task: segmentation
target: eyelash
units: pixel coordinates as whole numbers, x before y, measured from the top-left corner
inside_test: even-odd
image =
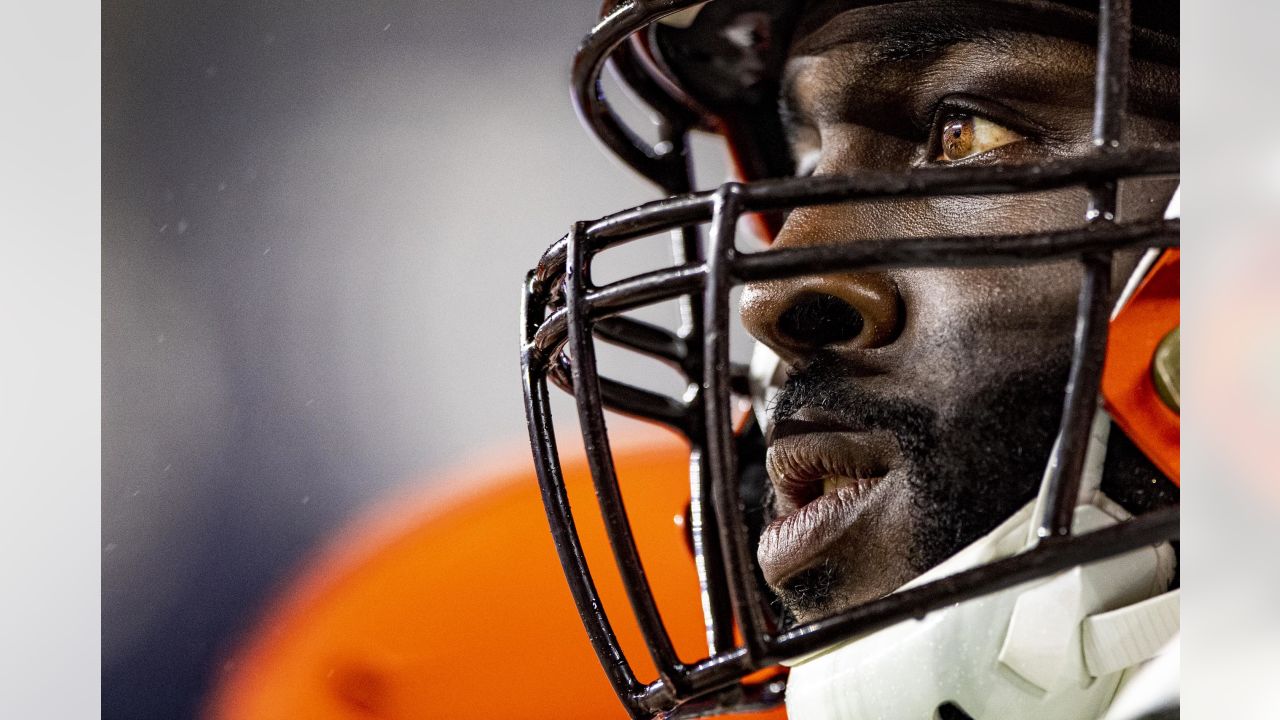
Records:
[[[926,138],[926,148],[927,158],[931,161],[941,153],[941,128],[950,119],[962,116],[981,118],[1004,127],[1023,136],[1025,140],[1041,139],[1045,131],[1019,114],[997,103],[967,95],[949,95],[936,102],[927,114],[928,124],[923,129],[922,135]]]
[[[970,116],[998,124],[1023,136],[1024,140],[1043,140],[1048,133],[1044,128],[1000,104],[974,96],[958,94],[945,96],[934,103],[924,114],[918,130],[925,144],[926,162],[933,163],[941,151],[941,129],[948,119],[959,116]],[[821,159],[821,150],[813,150],[797,158],[795,165],[795,177],[804,177],[812,175]],[[979,153],[970,157],[979,157],[986,153]]]

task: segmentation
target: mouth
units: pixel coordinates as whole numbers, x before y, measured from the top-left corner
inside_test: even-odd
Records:
[[[883,481],[901,463],[896,440],[888,431],[858,431],[842,426],[828,418],[810,412],[775,426],[766,458],[766,468],[775,491],[777,517],[762,531],[757,555],[765,580],[777,588],[791,577],[821,561],[861,518],[882,503],[892,484]]]

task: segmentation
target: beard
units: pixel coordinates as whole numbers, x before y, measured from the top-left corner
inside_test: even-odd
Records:
[[[989,532],[1036,496],[1059,425],[1069,361],[1068,353],[1048,353],[1044,363],[1015,371],[970,391],[961,402],[947,402],[945,412],[920,403],[869,391],[857,385],[855,369],[838,355],[821,352],[792,374],[776,398],[772,415],[776,423],[789,418],[805,408],[818,408],[834,415],[854,430],[891,432],[907,465],[911,534],[908,556],[911,569],[919,575]],[[777,591],[790,610],[833,609],[838,562],[825,562],[798,574]]]

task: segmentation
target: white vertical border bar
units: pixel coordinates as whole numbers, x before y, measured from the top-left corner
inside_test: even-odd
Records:
[[[100,315],[100,5],[94,1],[65,2],[10,2],[0,5],[0,292],[0,586],[0,718],[92,718],[100,715]]]
[[[1182,238],[1182,531],[1181,535],[1182,633],[1182,718],[1264,718],[1280,714],[1276,685],[1280,662],[1280,467],[1275,450],[1280,417],[1280,323],[1276,322],[1280,301],[1280,146],[1262,124],[1280,116],[1280,94],[1275,91],[1280,52],[1274,30],[1280,23],[1280,3],[1269,1],[1182,2],[1181,192]]]

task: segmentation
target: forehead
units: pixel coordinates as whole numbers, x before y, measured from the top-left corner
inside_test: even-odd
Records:
[[[905,102],[947,87],[995,91],[1003,98],[1045,101],[1060,105],[1092,105],[1097,16],[1079,9],[1045,2],[993,2],[989,0],[915,0],[870,6],[850,1],[821,0],[807,5],[790,44],[783,80],[784,105],[809,115],[821,115],[824,106],[844,111],[855,105],[871,106]],[[1176,114],[1177,80],[1177,40],[1141,29],[1132,36],[1133,66],[1132,111],[1155,115]]]
[[[830,6],[807,16],[791,47],[782,82],[783,104],[792,118],[797,115],[815,123],[852,123],[898,133],[919,124],[941,93],[958,92],[1009,99],[1043,100],[1045,87],[1054,87],[1057,104],[1090,104],[1092,95],[1092,48],[1081,39],[1093,30],[1087,18],[1075,18],[1074,32],[1062,32],[1067,23],[1059,21],[1057,35],[1069,35],[1072,39],[1035,33],[1026,28],[1026,19],[1008,13],[1000,21],[977,12],[978,3],[960,2],[915,2],[837,10]]]
[[[958,42],[979,39],[1013,38],[1020,35],[1063,39],[1092,45],[1096,35],[1095,16],[1082,10],[1046,2],[993,2],[989,0],[910,0],[871,5],[851,0],[821,0],[805,5],[791,42],[790,56],[816,55],[836,45],[848,43],[865,43],[873,46],[877,57],[884,60],[907,60],[926,56]]]

